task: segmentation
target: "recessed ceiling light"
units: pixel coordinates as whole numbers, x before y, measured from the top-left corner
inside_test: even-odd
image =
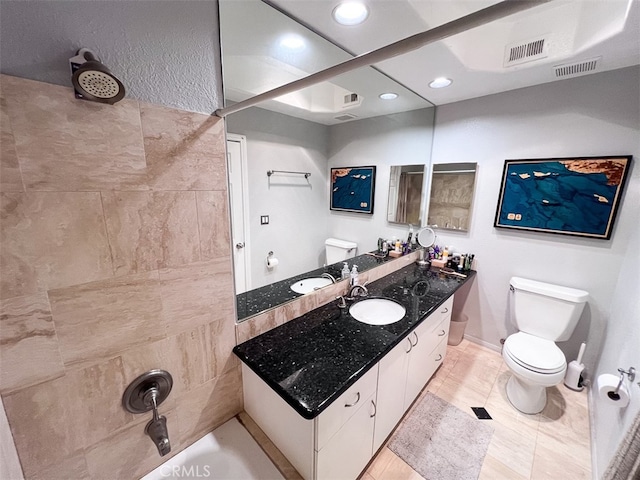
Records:
[[[397,98],[398,96],[398,94],[390,92],[386,93],[383,93],[379,95],[379,99],[380,98],[384,100],[392,100]]]
[[[366,20],[369,12],[367,7],[364,3],[357,1],[350,1],[339,4],[333,11],[334,20],[343,25],[351,26],[360,24]]]
[[[298,35],[294,34],[287,34],[280,39],[279,45],[284,48],[293,51],[297,51],[302,50],[305,46],[305,42],[304,38]]]
[[[429,83],[429,87],[434,88],[442,88],[450,86],[452,84],[452,80],[448,78],[444,77],[438,77],[431,82]]]

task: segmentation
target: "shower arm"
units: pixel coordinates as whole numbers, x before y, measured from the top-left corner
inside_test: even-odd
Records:
[[[218,109],[213,113],[222,118],[260,103],[328,80],[334,77],[362,67],[369,66],[412,51],[435,42],[519,12],[547,3],[553,0],[505,0],[501,2],[429,30],[419,33],[364,54],[358,56],[300,79],[247,99],[225,108]]]

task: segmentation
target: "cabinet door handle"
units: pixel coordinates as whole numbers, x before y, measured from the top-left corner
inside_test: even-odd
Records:
[[[438,354],[438,358],[436,358],[436,360],[437,362],[441,361],[443,357],[442,356],[441,354]]]
[[[412,343],[409,337],[406,338],[409,343],[409,350],[405,350],[405,353],[409,354],[412,349],[414,345]]]
[[[417,334],[414,330],[413,335],[414,335],[416,340],[415,344],[412,344],[412,348],[413,347],[417,346],[419,339]]]
[[[445,307],[443,311],[440,312],[443,313],[448,313],[448,311],[449,311],[447,307]]]
[[[352,407],[356,405],[359,402],[360,398],[360,394],[361,393],[357,392],[357,397],[355,402],[350,404],[345,404],[345,407]]]
[[[444,336],[446,332],[444,331],[446,330],[441,330],[441,333],[438,334],[438,336]]]
[[[370,416],[370,418],[372,418],[376,416],[377,410],[376,405],[374,401],[375,400],[371,400],[371,401],[373,408],[373,412]]]

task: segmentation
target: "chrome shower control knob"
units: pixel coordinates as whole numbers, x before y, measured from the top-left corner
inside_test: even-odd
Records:
[[[123,408],[132,413],[137,414],[144,413],[158,407],[168,396],[172,388],[173,382],[171,375],[167,371],[156,369],[147,372],[139,376],[128,386],[123,395],[122,402]]]

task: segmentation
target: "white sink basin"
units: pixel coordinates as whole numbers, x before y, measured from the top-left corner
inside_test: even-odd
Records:
[[[371,325],[386,325],[394,323],[400,320],[405,316],[406,310],[402,305],[392,300],[380,298],[371,298],[354,303],[349,309],[350,315],[358,321]]]
[[[332,281],[329,279],[321,277],[317,277],[313,278],[309,278],[298,281],[290,286],[291,290],[297,293],[302,294],[306,294],[318,289],[326,286],[332,284]]]

